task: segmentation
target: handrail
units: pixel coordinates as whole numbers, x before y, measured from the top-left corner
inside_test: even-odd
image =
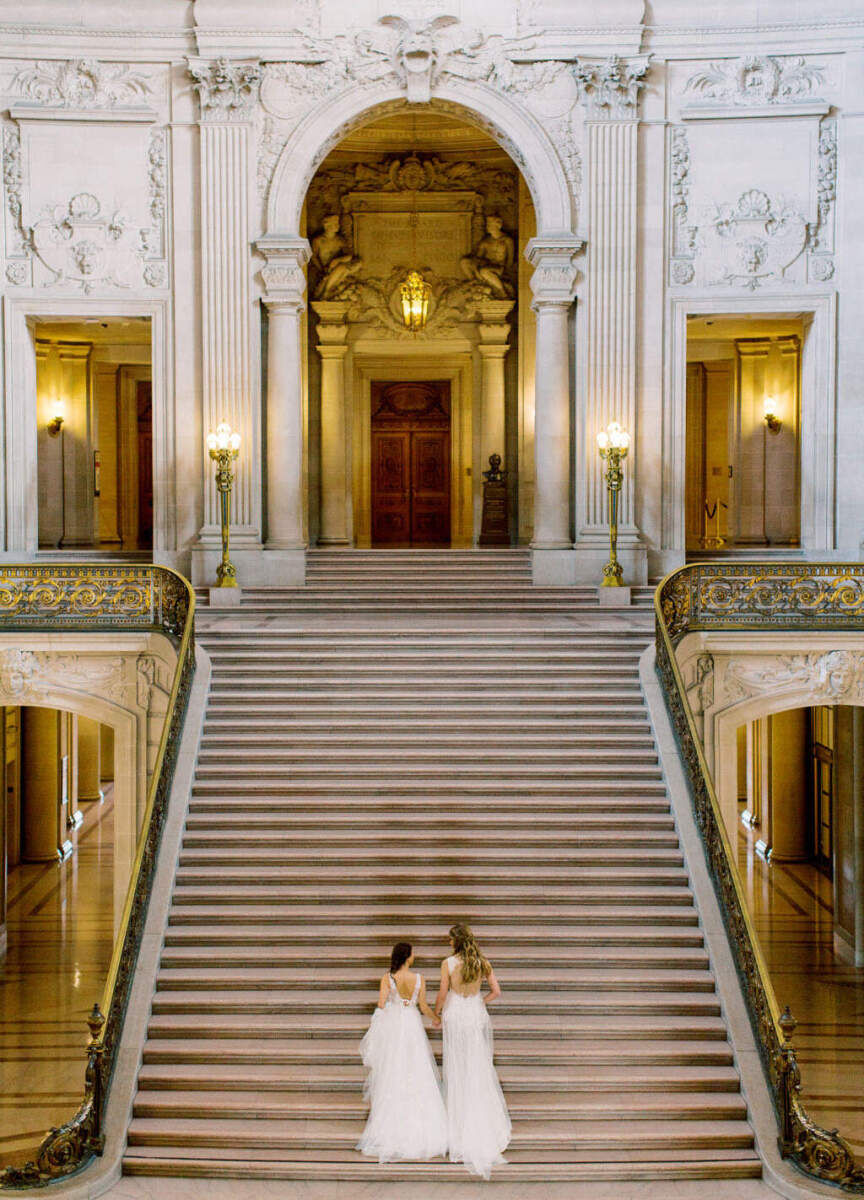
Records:
[[[194,620],[195,599],[191,585],[178,573],[163,566],[115,564],[47,565],[0,565],[0,631],[129,630],[160,632],[177,648],[177,661],[159,747],[149,783],[146,807],[119,930],[100,1005],[95,1003],[87,1022],[90,1030],[83,1102],[71,1120],[45,1134],[34,1161],[0,1171],[0,1189],[40,1186],[65,1177],[78,1170],[104,1149],[103,1119],[143,930],[195,665]]]
[[[687,633],[703,630],[864,630],[864,563],[693,563],[670,573],[657,588],[654,601],[656,629],[656,667],[688,777],[694,810],[778,1121],[780,1152],[806,1174],[854,1193],[864,1193],[864,1167],[856,1161],[852,1149],[836,1130],[828,1131],[809,1118],[800,1097],[800,1073],[791,1039],[796,1025],[787,1008],[781,1013],[748,911],[744,891],[674,649]]]

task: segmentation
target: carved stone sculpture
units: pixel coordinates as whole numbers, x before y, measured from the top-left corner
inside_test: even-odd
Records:
[[[514,262],[514,240],[504,232],[502,220],[497,214],[486,217],[485,225],[486,233],[477,245],[473,254],[462,257],[460,266],[465,277],[484,285],[496,299],[511,299],[514,295],[514,288],[509,278]]]
[[[314,299],[326,301],[337,300],[343,297],[346,287],[355,279],[363,261],[353,254],[348,240],[339,229],[341,221],[338,214],[329,214],[323,218],[323,230],[312,239],[313,263],[321,275],[314,289]]]

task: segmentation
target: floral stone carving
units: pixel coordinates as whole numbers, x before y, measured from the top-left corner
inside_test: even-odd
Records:
[[[92,58],[80,58],[61,61],[38,61],[32,66],[18,72],[12,84],[23,98],[42,105],[76,109],[109,109],[143,102],[152,90],[149,78],[124,63],[104,63]]]
[[[141,275],[142,231],[129,226],[122,213],[103,213],[100,201],[91,193],[82,192],[75,195],[66,203],[48,209],[31,230],[32,247],[38,260],[51,273],[44,285],[62,283],[77,286],[87,295],[98,286],[130,287]]]
[[[824,82],[824,69],[810,64],[801,56],[789,58],[750,55],[731,61],[714,61],[688,79],[684,90],[693,94],[703,101],[741,106],[784,103],[812,98],[817,87]]]
[[[719,205],[712,220],[702,227],[701,234],[708,263],[707,282],[714,284],[740,284],[753,291],[769,278],[781,278],[786,270],[804,251],[808,237],[807,223],[802,215],[788,203],[776,202],[758,188],[743,192],[736,203]]]

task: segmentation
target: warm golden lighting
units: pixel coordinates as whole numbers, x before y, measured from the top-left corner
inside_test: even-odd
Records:
[[[771,432],[776,433],[781,429],[782,421],[777,414],[777,405],[774,397],[770,395],[765,395],[763,402],[763,415],[764,421],[767,427]]]
[[[616,420],[609,423],[606,429],[597,433],[597,443],[601,456],[605,458],[610,449],[618,452],[621,458],[626,456],[630,443],[630,435]]]
[[[408,274],[400,289],[403,320],[405,327],[412,332],[420,332],[426,324],[431,293],[431,287],[417,271],[411,270]]]
[[[65,408],[64,401],[58,397],[53,404],[53,416],[47,423],[47,431],[51,437],[56,437],[59,433],[65,420]]]
[[[216,431],[208,434],[207,439],[207,446],[212,458],[219,452],[230,452],[232,457],[236,457],[241,443],[241,435],[233,431],[226,422],[222,422],[217,427]]]

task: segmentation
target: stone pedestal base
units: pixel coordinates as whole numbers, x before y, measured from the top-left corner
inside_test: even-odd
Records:
[[[609,558],[608,543],[604,548],[577,544],[576,548],[556,550],[532,549],[532,572],[534,585],[559,586],[599,586],[603,569]],[[622,566],[626,587],[647,585],[648,578],[646,546],[637,543],[618,548],[618,559]],[[609,589],[603,591],[624,591],[625,588]]]
[[[631,590],[630,586],[606,587],[597,587],[599,606],[605,608],[625,608],[631,606]]]
[[[240,605],[242,597],[242,589],[238,587],[230,588],[211,587],[209,590],[209,607],[212,609],[221,609],[234,608]]]
[[[257,548],[230,550],[230,558],[236,569],[236,575],[239,587],[300,586],[305,585],[305,564],[306,554],[304,549],[277,549]],[[221,558],[220,550],[199,546],[191,551],[191,581],[195,587],[214,587],[216,582],[216,570]],[[223,589],[232,591],[238,589]]]

